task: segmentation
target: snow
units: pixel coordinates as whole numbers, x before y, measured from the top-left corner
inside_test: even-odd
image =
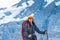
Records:
[[[60,1],[56,2],[55,1],[56,6],[59,6],[60,5]]]
[[[9,7],[19,2],[20,1],[22,0],[13,0],[15,1],[11,0],[0,0],[0,8]]]
[[[46,0],[44,1],[48,3],[43,7],[45,8],[55,0]]]
[[[25,8],[29,6],[26,4],[26,2],[22,3],[22,6],[19,7],[18,8],[9,7],[6,10],[2,11],[2,12],[10,11],[12,13],[11,15],[7,16],[6,15],[3,15],[4,13],[2,13],[1,18],[2,16],[5,16],[3,19],[0,20],[0,26],[1,24],[8,23],[8,22],[12,22],[12,21],[20,21],[21,19],[20,18],[14,19],[14,18],[16,15],[20,14],[21,11],[24,10]],[[29,4],[29,5],[32,5],[33,3]],[[25,19],[25,18],[22,18],[22,19]],[[31,2],[31,1],[30,1]],[[1,11],[0,11],[1,12]]]
[[[44,30],[48,30],[48,40],[60,40],[60,6],[59,5],[60,5],[60,1],[55,1],[55,0],[44,0],[44,2],[43,2],[43,0],[29,0],[27,2],[24,2],[20,5],[18,7],[16,7],[17,5],[16,6],[10,6],[8,7],[6,6],[7,8],[5,10],[0,10],[0,40],[22,40],[21,29],[23,27],[21,25],[22,25],[22,23],[24,20],[27,20],[28,16],[33,16],[34,19],[34,22],[35,22],[36,26],[39,28],[39,30],[44,31]],[[37,38],[38,40],[47,40],[47,35],[39,34],[36,32]],[[43,2],[43,5],[40,6],[40,4],[39,4],[40,2],[42,3]],[[44,9],[40,9],[40,7]],[[47,3],[45,3],[46,1]],[[55,12],[56,14],[54,14]],[[19,2],[20,0],[18,1]],[[37,3],[34,3],[37,2]],[[12,4],[14,4],[12,3]],[[51,4],[51,3],[53,3]],[[58,6],[56,7],[56,6]],[[56,10],[56,9],[58,9]],[[11,12],[9,13],[9,12]],[[23,12],[21,13],[21,12]],[[15,18],[15,17],[17,17]],[[2,1],[2,0],[1,0]],[[21,1],[22,1],[22,0]],[[7,2],[8,3],[8,2]],[[44,3],[45,3],[45,4]],[[5,7],[5,6],[4,6]],[[54,10],[53,10],[54,9]],[[22,14],[22,15],[21,14]]]

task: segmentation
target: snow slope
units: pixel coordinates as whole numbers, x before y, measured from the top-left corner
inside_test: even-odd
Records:
[[[19,0],[18,3],[14,4],[11,6],[4,8],[2,7],[0,11],[0,15],[1,13],[0,18],[0,40],[22,40],[21,31],[21,25],[24,19],[25,21],[29,15],[32,15],[34,18],[35,23],[40,30],[43,31],[48,30],[48,40],[60,40],[60,0],[48,0],[50,1],[46,0],[20,0],[22,1]],[[37,37],[38,40],[46,40],[47,39],[47,35],[44,35],[36,33]],[[37,21],[38,21],[38,22],[37,23]]]

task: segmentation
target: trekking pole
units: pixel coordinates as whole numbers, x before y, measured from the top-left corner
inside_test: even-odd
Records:
[[[47,40],[48,40],[48,33],[47,35]]]
[[[48,40],[48,34],[46,34],[47,38],[47,40]],[[46,29],[46,31],[47,31],[47,30]]]

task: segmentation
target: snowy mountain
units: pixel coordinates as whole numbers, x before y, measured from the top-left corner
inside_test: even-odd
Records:
[[[48,30],[48,40],[59,40],[60,38],[60,0],[48,0],[50,1],[46,0],[21,0],[20,2],[15,4],[10,7],[7,8],[3,10],[2,8],[0,11],[0,15],[1,13],[0,18],[0,33],[1,37],[0,35],[0,40],[22,40],[21,33],[21,25],[23,20],[27,19],[28,16],[31,15],[34,17],[35,24],[36,24],[38,28],[42,31]],[[43,35],[37,33],[35,34],[39,36],[37,36],[38,40],[46,40],[47,39],[47,35]],[[37,21],[38,21],[38,22],[37,23]]]

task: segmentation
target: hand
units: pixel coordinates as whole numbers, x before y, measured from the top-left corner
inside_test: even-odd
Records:
[[[29,33],[28,38],[31,38],[33,36],[30,34]]]
[[[48,34],[48,31],[45,31],[45,34]]]

